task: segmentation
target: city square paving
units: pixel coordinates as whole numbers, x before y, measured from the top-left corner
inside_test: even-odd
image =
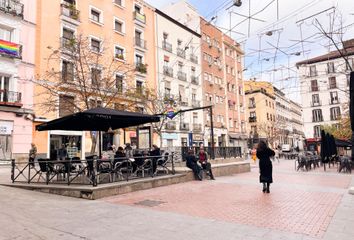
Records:
[[[348,194],[348,187],[354,185],[352,175],[337,173],[333,166],[324,173],[323,168],[304,172],[295,172],[293,160],[284,160],[274,164],[274,182],[271,186],[271,194],[262,193],[261,186],[258,182],[258,169],[256,164],[252,164],[252,172],[225,177],[220,177],[215,181],[195,181],[126,194],[93,201],[70,198],[5,187],[0,187],[0,239],[166,239],[354,239],[354,195]]]

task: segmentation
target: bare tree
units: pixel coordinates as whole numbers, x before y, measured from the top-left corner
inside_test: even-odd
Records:
[[[68,39],[62,39],[61,44],[59,48],[48,47],[51,52],[47,60],[48,65],[45,72],[42,76],[38,76],[34,83],[41,88],[39,91],[41,102],[37,103],[43,112],[57,112],[59,109],[59,116],[63,116],[69,114],[82,111],[100,106],[114,108],[124,110],[134,110],[142,104],[147,105],[145,99],[149,98],[148,85],[145,90],[141,86],[135,87],[134,77],[136,70],[146,74],[146,64],[133,65],[126,63],[124,54],[118,52],[113,55],[110,51],[104,48],[104,42],[99,42],[95,45],[90,43],[88,38],[81,35],[74,38]],[[95,133],[91,132],[92,145],[91,148],[91,153],[95,153],[97,139]],[[126,86],[122,83],[125,82]]]
[[[286,129],[286,122],[283,120],[277,119],[274,121],[261,122],[257,123],[257,131],[260,136],[265,136],[270,145],[274,147],[275,143],[279,142],[280,135],[285,137],[285,136],[289,135],[290,131]]]

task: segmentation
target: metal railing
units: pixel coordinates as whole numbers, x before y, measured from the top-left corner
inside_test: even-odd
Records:
[[[162,48],[167,51],[172,53],[172,44],[171,44],[166,41],[162,41]]]
[[[76,47],[77,43],[75,37],[74,39],[74,35],[73,38],[69,39],[71,38],[67,38],[61,37],[60,40],[61,44],[61,48],[66,50],[73,51],[77,48]]]
[[[23,19],[24,8],[24,4],[19,2],[20,1],[10,0],[0,0],[0,11],[4,12],[5,13],[10,14],[14,16],[22,17]]]
[[[139,13],[141,12],[134,11],[133,15],[135,20],[139,20],[137,21],[144,23],[145,25],[146,21],[146,17],[145,14]]]
[[[231,158],[242,157],[242,154],[241,147],[214,147],[214,158],[218,159],[223,158]],[[176,154],[175,162],[184,161],[185,161],[186,156],[188,155],[188,151],[191,147],[180,147],[180,149],[179,149],[175,149],[175,153],[178,153],[178,150],[179,150],[181,155],[179,158],[178,154]],[[204,146],[204,148],[211,158],[213,157],[212,154],[212,150],[211,146]],[[195,153],[198,153],[200,148],[198,147],[193,147]]]
[[[61,15],[68,17],[77,21],[79,21],[79,19],[80,11],[76,9],[76,7],[75,5],[61,4]]]
[[[321,106],[321,104],[322,106],[321,101],[315,102],[311,101],[310,105],[311,103],[311,107]]]
[[[167,122],[165,126],[165,129],[168,130],[176,130],[176,122],[172,121],[168,122]]]
[[[139,63],[139,62],[135,64],[136,68],[136,72],[137,71],[141,73],[146,74],[147,72],[147,64]]]
[[[185,72],[179,71],[177,73],[177,77],[179,80],[186,81],[187,80],[187,76]]]
[[[121,158],[105,159],[98,159],[97,156],[89,156],[82,160],[77,158],[62,160],[39,159],[35,162],[17,162],[11,159],[11,182],[25,182],[29,184],[33,183],[46,184],[65,184],[69,185],[73,184],[98,186],[98,184],[132,180],[147,177],[155,177],[164,174],[175,174],[174,163],[174,152],[162,154],[161,156],[150,156],[141,154],[137,154],[130,158],[125,157]]]
[[[134,40],[135,46],[145,49],[147,49],[146,44],[146,40],[140,39],[142,38],[136,38],[135,36]]]
[[[7,103],[14,103],[21,104],[21,102],[22,94],[18,92],[11,91],[5,90],[0,90],[0,102]]]
[[[250,123],[253,122],[257,122],[257,117],[249,117],[249,121]]]
[[[190,61],[194,63],[198,64],[198,57],[196,55],[192,54],[190,54]]]
[[[199,85],[199,81],[197,80],[199,80],[197,76],[191,76],[191,82],[192,84]]]
[[[199,133],[202,129],[202,124],[194,123],[193,124],[193,131],[198,131]]]
[[[177,49],[177,56],[181,57],[182,58],[186,58],[186,54],[184,49],[178,48]]]
[[[173,77],[173,68],[172,67],[164,66],[163,67],[163,74],[170,77]]]

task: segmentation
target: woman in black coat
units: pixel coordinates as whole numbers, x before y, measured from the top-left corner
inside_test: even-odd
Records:
[[[259,160],[260,178],[260,182],[263,183],[263,190],[262,190],[265,194],[265,192],[269,193],[270,192],[269,187],[271,182],[272,183],[273,182],[272,175],[272,163],[270,159],[270,157],[275,155],[275,152],[269,148],[268,148],[267,144],[263,141],[260,141],[257,148],[257,157],[260,161]]]

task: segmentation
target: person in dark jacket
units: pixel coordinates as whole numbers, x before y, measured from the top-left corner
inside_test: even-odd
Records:
[[[263,190],[262,190],[265,194],[265,192],[270,193],[270,188],[269,190],[270,185],[273,181],[272,176],[272,163],[270,159],[270,157],[275,155],[275,152],[269,148],[268,148],[267,144],[263,141],[260,141],[257,148],[257,157],[260,161],[259,160],[260,178],[260,182],[263,183]]]
[[[201,167],[197,164],[197,160],[194,154],[193,148],[188,150],[188,155],[186,157],[186,166],[191,169],[192,169],[193,173],[194,173],[195,179],[202,181],[202,171]]]
[[[153,147],[152,151],[150,151],[149,155],[152,156],[157,156],[153,158],[152,159],[153,173],[155,174],[157,167],[157,161],[161,155],[161,152],[159,147],[155,144],[151,146]]]

